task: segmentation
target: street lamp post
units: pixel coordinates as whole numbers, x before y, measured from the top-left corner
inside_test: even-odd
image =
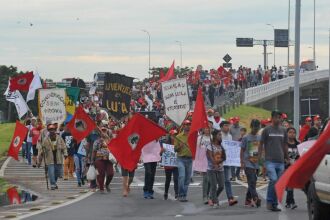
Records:
[[[291,0],[289,0],[288,11],[288,44],[287,59],[287,76],[289,76],[289,72],[290,58],[290,16],[291,12],[290,14],[291,10],[290,12],[291,6]]]
[[[315,5],[315,0],[314,1],[314,18],[313,33],[313,59],[315,67],[316,67],[316,61],[315,46],[315,27],[316,19],[315,15],[316,17],[315,12],[316,12]]]
[[[273,50],[274,56],[274,64],[273,64],[275,67],[275,58],[276,60],[275,51],[275,29],[274,25],[270,24],[266,24],[267,26],[271,26],[273,28],[274,38],[274,52]]]
[[[151,61],[151,38],[150,33],[146,30],[141,30],[146,33],[147,33],[148,37],[149,45],[149,66],[148,73],[150,79],[150,75],[151,67],[150,65]]]
[[[300,60],[300,39],[301,9],[301,0],[296,0],[295,19],[295,57],[294,55],[295,60],[294,65],[295,63],[294,83],[294,126],[297,131],[299,131],[300,108],[300,64],[299,66]]]
[[[268,58],[270,54],[271,56],[272,52],[267,52],[266,55],[266,65],[268,68],[268,62],[269,58]],[[262,54],[264,54],[263,52]]]
[[[175,42],[179,44],[180,48],[180,68],[182,69],[183,68],[182,63],[182,42],[177,40]]]

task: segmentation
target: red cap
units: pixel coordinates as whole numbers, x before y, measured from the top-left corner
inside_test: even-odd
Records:
[[[316,115],[315,117],[314,115],[313,121],[316,121],[321,119],[322,118],[318,115]]]
[[[187,125],[191,124],[191,121],[189,120],[185,120],[183,123],[183,125]]]
[[[312,118],[311,117],[307,117],[305,120],[305,122],[311,122],[312,120]]]
[[[268,120],[266,119],[267,120],[264,119],[262,120],[261,121],[262,126],[263,125],[267,125],[268,124]]]
[[[240,117],[237,116],[233,118],[234,123],[237,122],[241,121],[240,120]]]
[[[281,115],[282,119],[287,119],[288,117],[286,113],[282,113],[282,117]]]
[[[169,133],[170,135],[174,135],[178,133],[177,130],[173,129],[169,131]]]

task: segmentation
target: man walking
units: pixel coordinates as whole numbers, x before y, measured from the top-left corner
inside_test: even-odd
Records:
[[[63,176],[63,160],[64,156],[66,158],[68,154],[67,153],[67,149],[66,145],[63,140],[60,136],[56,134],[56,126],[53,124],[48,124],[47,126],[48,134],[43,140],[41,144],[41,149],[38,156],[45,159],[45,164],[47,165],[48,169],[48,175],[51,187],[51,191],[52,190],[58,189],[57,182],[58,178]]]
[[[269,179],[270,179],[267,192],[267,209],[275,212],[282,211],[278,207],[278,202],[275,190],[275,185],[277,181],[282,174],[284,170],[285,166],[285,162],[288,161],[288,156],[287,135],[286,131],[281,125],[281,116],[282,114],[278,111],[273,111],[271,115],[272,119],[272,124],[264,129],[261,136],[261,140],[259,146],[258,152],[259,162],[261,159],[262,151],[264,147],[265,157],[265,163]]]
[[[189,147],[188,142],[188,136],[190,128],[191,123],[188,119],[183,122],[183,132],[182,132],[176,136],[176,138],[174,142],[175,150],[177,153],[178,170],[179,174],[178,182],[179,192],[179,199],[177,199],[181,202],[187,202],[188,200],[186,199],[187,195],[188,188],[190,181],[192,170],[192,154]]]

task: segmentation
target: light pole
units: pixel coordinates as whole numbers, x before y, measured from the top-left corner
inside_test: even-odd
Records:
[[[151,61],[151,38],[150,33],[146,30],[141,30],[146,33],[147,33],[148,37],[149,45],[149,68],[148,73],[150,79],[150,75],[151,67],[150,65]]]
[[[311,46],[309,46],[308,49],[311,49],[314,53],[314,48]],[[308,60],[309,60],[309,59],[308,58]]]
[[[275,56],[276,58],[275,53],[275,29],[274,25],[270,24],[266,24],[267,26],[271,26],[273,28],[274,40],[274,49],[273,54],[274,52],[274,64],[273,64],[275,67]]]
[[[266,55],[266,65],[268,68],[268,59],[269,61],[268,56],[274,53],[270,52],[267,52]],[[262,54],[264,54],[263,52]]]
[[[296,0],[295,19],[295,57],[294,55],[295,60],[294,65],[295,63],[294,83],[294,126],[297,132],[299,130],[300,108],[300,64],[299,66],[300,60],[300,39],[301,9],[301,0]]]
[[[180,67],[182,71],[182,66],[183,68],[182,63],[182,42],[177,40],[175,42],[179,44],[180,46]]]
[[[289,76],[289,72],[290,60],[290,19],[291,21],[290,17],[291,11],[290,12],[291,6],[291,0],[289,0],[288,3],[289,3],[288,8],[288,44],[287,59],[287,76]]]
[[[316,12],[315,5],[315,0],[314,1],[314,18],[313,33],[313,59],[315,67],[316,67],[316,61],[315,46],[315,27],[316,19],[315,15],[316,17],[315,12]]]

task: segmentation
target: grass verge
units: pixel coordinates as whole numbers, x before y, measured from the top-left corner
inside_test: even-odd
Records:
[[[14,132],[15,127],[15,123],[3,123],[5,124],[0,124],[0,157],[4,156],[8,149]]]

